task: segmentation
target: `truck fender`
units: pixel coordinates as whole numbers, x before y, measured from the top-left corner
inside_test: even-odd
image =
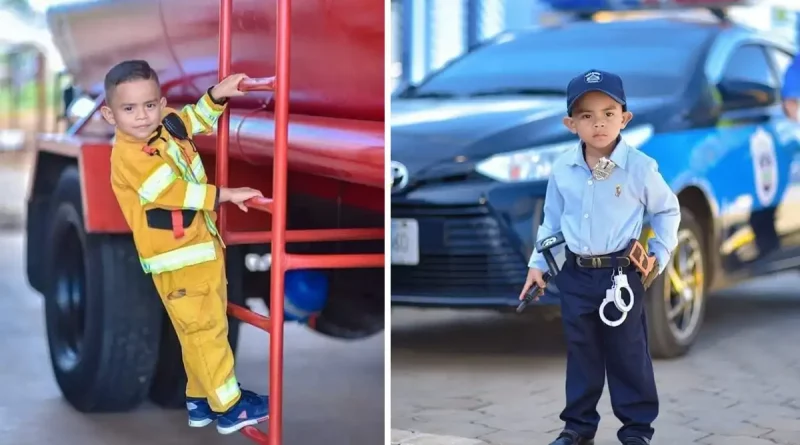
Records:
[[[111,146],[107,142],[84,143],[73,137],[59,135],[58,138],[44,138],[38,142],[38,149],[35,154],[27,193],[26,236],[27,240],[26,257],[26,267],[29,284],[39,292],[43,292],[44,278],[44,262],[47,254],[46,235],[49,231],[48,213],[51,205],[51,198],[64,170],[71,166],[77,166],[81,177],[81,190],[83,205],[84,229],[87,234],[120,234],[131,233],[118,205],[110,184],[110,160]]]

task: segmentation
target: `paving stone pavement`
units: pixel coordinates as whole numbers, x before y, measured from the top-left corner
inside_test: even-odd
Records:
[[[558,417],[564,403],[564,342],[559,321],[543,321],[530,316],[466,311],[430,311],[395,308],[392,314],[392,426],[394,430],[477,439],[492,445],[533,445],[550,443],[563,426]],[[754,282],[711,299],[701,336],[688,356],[679,359],[654,362],[662,407],[655,425],[654,445],[800,445],[800,297],[792,292],[800,286],[800,274],[788,274]],[[602,417],[595,445],[617,445],[616,432],[621,423],[614,417],[606,390],[597,409]],[[440,440],[437,445],[457,444]]]

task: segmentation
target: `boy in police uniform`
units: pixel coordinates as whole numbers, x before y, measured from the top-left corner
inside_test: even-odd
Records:
[[[607,372],[613,412],[623,425],[618,432],[619,441],[626,445],[648,445],[653,435],[652,423],[657,416],[659,405],[652,364],[647,342],[645,312],[643,308],[645,289],[664,269],[676,245],[680,216],[678,200],[659,172],[655,161],[621,139],[620,132],[634,117],[627,107],[622,80],[613,73],[591,70],[571,80],[567,92],[567,115],[563,121],[570,131],[579,136],[581,142],[556,160],[547,186],[543,223],[538,232],[540,241],[562,231],[566,244],[566,261],[554,282],[561,292],[562,321],[568,346],[566,378],[566,406],[560,416],[566,427],[551,445],[593,445],[600,418],[596,406],[604,388],[604,381]],[[634,305],[621,325],[613,327],[602,322],[597,312],[616,274],[625,275],[633,294]],[[645,211],[649,214],[655,237],[649,240],[649,250],[657,261],[650,276],[641,277],[627,255],[632,242],[640,237]],[[530,269],[520,300],[535,283],[544,288],[543,272],[548,267],[540,252],[534,252],[529,263]],[[622,315],[612,304],[604,313]]]
[[[196,104],[186,106],[179,111],[166,107],[157,75],[146,61],[121,62],[108,72],[105,79],[106,104],[101,110],[105,119],[116,128],[111,158],[111,184],[125,218],[131,229],[144,272],[150,273],[180,341],[187,378],[186,399],[190,427],[203,427],[216,420],[219,433],[230,434],[246,426],[262,422],[268,418],[268,398],[240,388],[234,373],[234,357],[227,339],[228,328],[226,315],[227,287],[222,241],[215,225],[218,205],[230,201],[246,212],[245,200],[263,195],[258,191],[248,188],[219,188],[207,183],[205,170],[192,140],[192,135],[211,133],[229,98],[242,95],[237,86],[246,76],[242,74],[232,75],[207,91]]]

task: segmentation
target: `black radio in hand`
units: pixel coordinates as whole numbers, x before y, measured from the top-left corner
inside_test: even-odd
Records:
[[[543,274],[543,278],[546,283],[559,272],[559,268],[553,255],[551,249],[565,242],[563,233],[559,232],[536,243],[535,249],[543,255],[548,265],[549,271]],[[540,288],[538,285],[534,284],[526,293],[524,298],[517,308],[517,313],[521,313],[527,305],[543,293],[544,289]]]

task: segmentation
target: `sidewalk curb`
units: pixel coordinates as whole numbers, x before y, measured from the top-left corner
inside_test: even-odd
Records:
[[[391,429],[391,445],[487,445],[486,442],[476,439],[453,436],[435,435],[405,430]]]

